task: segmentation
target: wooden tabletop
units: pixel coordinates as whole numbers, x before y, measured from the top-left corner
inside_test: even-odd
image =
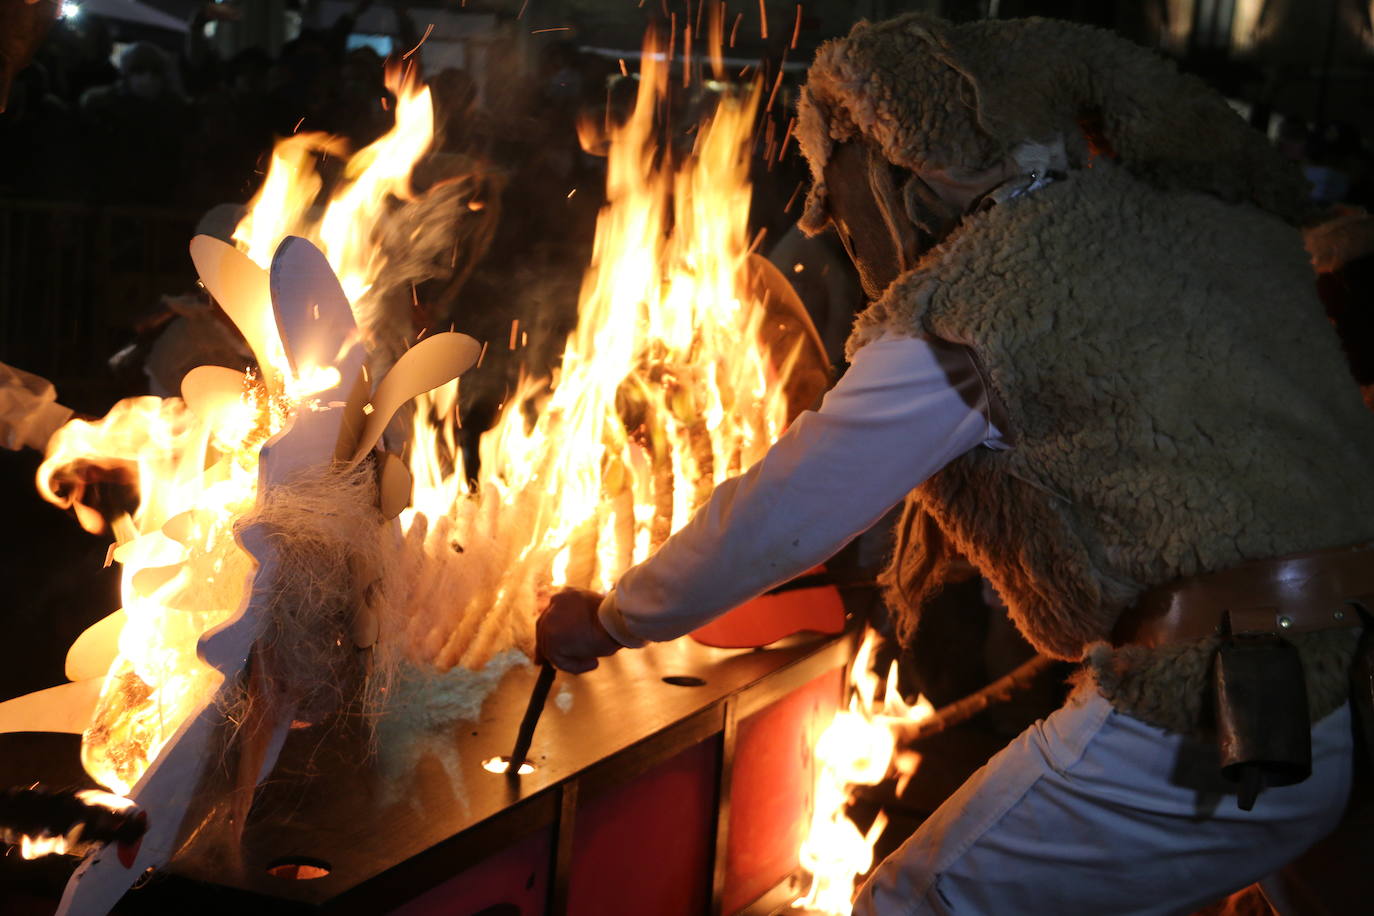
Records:
[[[312,905],[367,896],[367,884],[387,884],[386,873],[406,863],[431,862],[435,878],[473,864],[509,842],[553,822],[557,815],[559,784],[576,777],[583,793],[630,777],[722,729],[724,702],[733,696],[736,716],[745,716],[841,664],[853,653],[854,634],[836,638],[802,636],[767,650],[719,650],[685,639],[620,653],[581,677],[559,674],[528,755],[537,770],[516,780],[483,770],[482,761],[510,752],[538,670],[531,665],[511,669],[487,698],[476,721],[459,720],[428,734],[429,741],[399,755],[408,765],[386,767],[387,749],[370,755],[362,728],[323,724],[292,732],[275,771],[259,790],[241,846],[217,823],[196,834],[170,869],[179,875],[276,899]],[[268,873],[281,861],[321,862],[330,873],[315,880],[291,880]],[[416,892],[424,889],[424,869],[412,866],[404,881]],[[207,811],[223,821],[223,805]]]

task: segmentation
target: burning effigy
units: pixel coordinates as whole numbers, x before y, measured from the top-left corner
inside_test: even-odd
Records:
[[[758,0],[759,45],[725,58],[726,3],[645,10],[671,37],[639,55],[566,42],[603,12],[494,3],[418,34],[399,7],[394,36],[355,30],[365,2],[325,33],[304,26],[276,65],[239,57],[211,110],[254,109],[242,122],[285,134],[247,214],[184,231],[203,290],[145,323],[119,366],[141,365],[159,396],[123,400],[102,419],[74,419],[46,380],[0,364],[1,445],[47,449],[37,488],[110,543],[123,582],[118,607],[80,634],[65,655],[67,683],[0,703],[0,733],[46,731],[80,737],[81,786],[49,791],[26,773],[0,788],[0,839],[29,856],[79,856],[58,912],[107,913],[153,871],[184,891],[177,913],[225,890],[333,912],[624,914],[909,912],[913,907],[995,912],[1194,908],[1303,858],[1323,860],[1361,812],[1346,810],[1355,718],[1371,722],[1372,626],[1374,493],[1355,472],[1374,435],[1320,312],[1298,233],[1349,177],[1321,163],[1318,193],[1215,92],[1117,34],[1047,19],[948,22],[917,12],[819,44],[787,126],[770,119],[801,35],[824,19],[789,3],[790,41]],[[163,52],[137,44],[121,55],[119,80],[79,102],[119,126],[141,111],[141,130],[96,132],[125,155],[91,184],[171,187],[181,156],[151,166],[144,149],[195,150],[208,175],[240,173],[194,203],[241,197],[252,155],[215,155],[234,130],[218,119],[184,145],[159,117],[181,105]],[[582,153],[605,157],[605,193],[585,274],[572,188],[596,168],[571,145],[570,103],[592,103],[582,82],[607,89],[605,124],[582,122]],[[759,184],[767,226],[749,227],[750,171],[784,164],[792,139],[811,173],[778,208],[793,175]],[[435,30],[446,123],[475,125],[438,141],[416,54]],[[853,316],[845,376],[808,412],[829,378],[824,349],[787,277],[798,278],[838,360],[839,326]],[[257,21],[218,49],[278,38],[288,10],[247,8]],[[210,31],[241,11],[212,3],[192,21],[187,60]],[[844,552],[887,527],[885,573]],[[45,295],[52,268],[6,285],[66,305],[93,295]],[[930,739],[990,712],[956,755]],[[540,112],[529,118],[519,95],[537,48]],[[802,216],[769,251],[785,274],[756,256],[800,198]],[[384,87],[353,40],[401,62]],[[192,312],[218,332],[217,346],[189,348]],[[146,257],[131,273],[150,292],[164,287]],[[53,154],[64,146],[52,123],[29,125]],[[137,356],[161,322],[174,322],[146,363]],[[56,681],[37,658],[23,689]],[[38,70],[23,102],[46,104]],[[35,756],[39,772],[76,752]]]
[[[228,243],[198,235],[190,250],[202,282],[245,339],[256,360],[247,373],[212,365],[190,371],[178,397],[122,400],[101,420],[71,422],[54,436],[37,479],[41,493],[98,531],[106,521],[85,503],[75,466],[117,467],[137,482],[138,508],[113,520],[109,560],[122,566],[122,606],[82,634],[67,654],[68,684],[0,704],[0,730],[80,732],[82,763],[93,780],[148,815],[140,840],[93,848],[67,887],[62,912],[104,912],[146,870],[168,864],[186,841],[185,817],[210,768],[234,746],[237,795],[229,807],[244,814],[291,732],[346,714],[393,733],[476,712],[502,671],[530,655],[540,598],[562,585],[604,589],[682,525],[718,482],[749,467],[826,383],[825,356],[786,283],[750,251],[748,167],[761,87],[725,92],[682,156],[659,148],[655,112],[668,83],[668,61],[650,48],[643,57],[635,108],[624,123],[607,127],[608,191],[572,332],[552,379],[525,378],[481,441],[479,468],[467,469],[457,440],[459,376],[481,364],[486,344],[450,331],[411,337],[377,294],[383,286],[420,279],[387,260],[377,237],[405,231],[411,171],[434,135],[429,93],[409,71],[388,75],[397,98],[395,128],[348,159],[343,178],[326,196],[313,164],[318,153],[343,154],[335,139],[312,133],[280,142],[263,185]],[[445,194],[461,218],[465,184],[459,178],[428,192]],[[80,839],[55,837],[35,855]]]

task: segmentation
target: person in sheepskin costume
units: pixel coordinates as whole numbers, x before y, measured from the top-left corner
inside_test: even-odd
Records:
[[[554,597],[538,624],[540,652],[565,670],[585,671],[618,648],[674,637],[818,561],[905,497],[894,558],[883,580],[905,635],[957,550],[997,587],[1021,631],[1044,655],[1082,662],[1083,673],[1069,703],[1003,749],[876,870],[856,902],[855,913],[1185,913],[1274,872],[1332,830],[1342,816],[1352,781],[1351,667],[1361,657],[1361,615],[1374,607],[1374,426],[1321,307],[1297,223],[1305,213],[1303,180],[1213,92],[1152,53],[1100,30],[1042,19],[952,24],[920,14],[857,27],[819,50],[799,103],[797,135],[814,174],[802,228],[839,231],[874,302],[858,318],[848,346],[851,367],[817,412],[803,414],[757,466],[720,486],[687,526],[605,596],[568,590]]]

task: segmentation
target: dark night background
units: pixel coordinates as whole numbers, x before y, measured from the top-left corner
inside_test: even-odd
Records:
[[[478,427],[520,369],[546,370],[572,320],[600,199],[602,162],[579,148],[575,117],[624,101],[618,58],[634,55],[648,25],[681,27],[698,7],[675,0],[452,0],[443,4],[325,0],[243,0],[233,5],[188,0],[75,0],[48,33],[29,66],[15,75],[7,112],[0,114],[0,360],[53,380],[60,400],[84,413],[102,415],[118,397],[164,392],[143,367],[182,298],[199,296],[186,242],[217,205],[246,203],[260,183],[274,138],[312,129],[339,135],[357,149],[388,129],[394,105],[382,82],[383,60],[409,51],[433,22],[418,59],[434,90],[440,134],[434,152],[418,171],[422,188],[457,174],[480,174],[485,209],[465,242],[468,271],[421,287],[415,328],[455,326],[485,340],[503,340],[517,309],[538,302],[543,338],[518,354],[499,347],[465,406]],[[1103,26],[1167,55],[1223,92],[1243,115],[1307,172],[1318,204],[1369,207],[1374,197],[1370,144],[1374,120],[1374,5],[1356,0],[968,0],[836,2],[767,0],[767,38],[762,33],[759,0],[729,0],[726,29],[742,16],[730,56],[771,78],[782,65],[787,74],[755,164],[754,224],[766,228],[765,253],[798,216],[787,204],[807,174],[793,143],[779,162],[775,150],[805,65],[820,42],[845,33],[853,22],[922,9],[952,18],[1050,16]],[[106,545],[37,497],[32,481],[40,455],[0,451],[5,533],[0,572],[7,591],[0,699],[60,683],[64,651],[78,632],[119,605],[117,569],[101,570]],[[0,736],[4,785],[41,779],[56,786],[82,782],[74,736]],[[61,865],[36,863],[27,871],[39,889]]]

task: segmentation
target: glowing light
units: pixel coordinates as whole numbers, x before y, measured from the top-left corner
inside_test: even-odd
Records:
[[[89,805],[97,805],[114,812],[126,811],[133,808],[135,804],[131,799],[99,790],[85,790],[76,794],[80,800]]]
[[[59,14],[59,18],[66,19],[75,19],[81,15],[82,11],[82,7],[77,3],[70,0],[66,0],[61,5]]]
[[[72,845],[67,835],[52,837],[47,836],[33,837],[25,835],[20,838],[20,854],[22,858],[29,860],[55,854],[65,854]]]
[[[21,857],[27,860],[55,854],[63,854],[80,851],[81,844],[82,825],[79,824],[66,834],[55,836],[42,835],[35,837],[24,835],[20,836],[19,847]],[[77,798],[88,805],[103,807],[110,811],[118,812],[128,810],[134,807],[134,803],[129,799],[98,790],[85,790],[77,793]]]
[[[87,464],[131,469],[140,494],[138,509],[117,531],[121,545],[112,554],[122,565],[122,601],[127,619],[92,722],[82,737],[82,762],[96,782],[127,795],[188,715],[217,690],[223,677],[198,658],[199,637],[229,618],[241,605],[254,566],[234,538],[234,523],[256,503],[260,447],[283,428],[295,411],[319,408],[312,396],[340,383],[335,366],[308,367],[292,373],[269,311],[262,303],[261,372],[247,374],[239,402],[220,406],[211,417],[198,416],[180,399],[137,398],[121,401],[99,422],[72,421],[53,437],[38,475],[39,492],[58,505],[73,506],[84,526],[98,532],[104,525],[99,514],[84,506],[67,468]],[[313,167],[317,153],[343,154],[338,141],[320,134],[297,134],[277,144],[267,178],[234,234],[242,249],[262,268],[268,267],[278,244],[289,234],[309,238],[326,253],[355,309],[367,307],[366,296],[380,267],[369,231],[394,198],[409,196],[408,172],[433,137],[428,90],[394,72],[387,79],[398,98],[396,127],[348,161],[344,181],[320,220],[311,218],[322,184]],[[194,532],[180,540],[163,532],[169,521],[195,512]]]
[[[510,769],[510,758],[502,756],[485,759],[482,763],[483,769],[494,774],[507,774]],[[535,771],[535,766],[525,760],[519,765],[518,775],[529,775]]]
[[[919,721],[933,712],[923,697],[914,704],[906,704],[896,687],[896,662],[891,665],[884,683],[869,670],[876,635],[870,630],[852,665],[848,708],[839,712],[819,738],[815,750],[817,775],[811,824],[799,854],[800,864],[812,875],[807,893],[793,903],[793,907],[839,916],[850,914],[857,879],[867,873],[873,865],[873,848],[888,822],[881,812],[867,832],[861,832],[846,814],[854,787],[881,783],[894,764],[895,739],[892,726],[900,722]],[[899,793],[919,762],[917,754],[898,755],[895,765],[901,777]],[[882,699],[877,701],[880,683]]]
[[[479,667],[513,635],[517,645],[530,650],[541,595],[561,584],[603,590],[682,525],[717,483],[750,467],[786,427],[788,355],[771,354],[758,343],[765,313],[759,302],[740,299],[749,256],[749,160],[760,87],[722,95],[712,116],[700,123],[694,148],[684,155],[663,149],[656,115],[668,90],[670,60],[650,41],[642,54],[635,106],[628,119],[600,136],[601,125],[583,123],[578,131],[587,149],[607,149],[607,204],[598,218],[591,268],[584,279],[577,320],[553,379],[525,379],[507,400],[496,423],[480,440],[480,472],[471,490],[466,484],[450,412],[431,407],[417,411],[411,454],[415,507],[401,514],[404,529],[426,533],[426,554],[453,569],[443,598],[428,592],[411,599],[407,650],[441,667]],[[494,343],[514,349],[523,341],[528,321],[517,320]],[[446,549],[450,539],[466,545],[462,555]]]
[[[311,367],[288,379],[286,391],[289,400],[300,402],[320,392],[332,389],[340,384],[341,378],[338,369],[332,366]]]
[[[523,379],[480,444],[481,472],[471,484],[458,445],[457,387],[420,399],[409,447],[412,501],[399,517],[402,540],[417,572],[388,608],[388,646],[432,668],[476,667],[513,646],[532,651],[535,614],[549,588],[562,584],[603,589],[680,527],[716,484],[757,462],[788,421],[785,382],[797,354],[769,353],[760,343],[763,303],[741,298],[750,253],[748,175],[760,86],[722,95],[688,154],[661,147],[657,117],[668,89],[668,58],[647,46],[634,110],[626,123],[609,128],[607,205],[599,216],[592,265],[583,283],[577,323],[553,379]],[[263,308],[256,347],[261,367],[204,418],[178,398],[125,400],[100,421],[69,423],[54,439],[38,478],[45,497],[76,509],[94,531],[104,520],[62,482],[64,469],[84,462],[131,469],[141,495],[137,511],[118,528],[125,626],[82,749],[83,764],[96,781],[123,795],[131,790],[187,717],[220,687],[221,675],[198,659],[198,640],[240,608],[254,567],[234,538],[234,525],[257,501],[259,450],[299,411],[319,408],[314,396],[339,382],[335,366],[291,370],[269,311]],[[264,270],[286,235],[305,237],[323,250],[357,316],[370,314],[375,279],[383,266],[373,228],[396,201],[411,198],[409,171],[433,139],[433,116],[428,90],[392,73],[397,122],[391,131],[350,158],[322,217],[315,215],[323,183],[315,167],[320,154],[344,155],[338,140],[316,133],[295,134],[276,144],[266,179],[233,236],[240,249]],[[509,344],[526,343],[532,329],[514,323]],[[171,524],[195,512],[194,537]]]

